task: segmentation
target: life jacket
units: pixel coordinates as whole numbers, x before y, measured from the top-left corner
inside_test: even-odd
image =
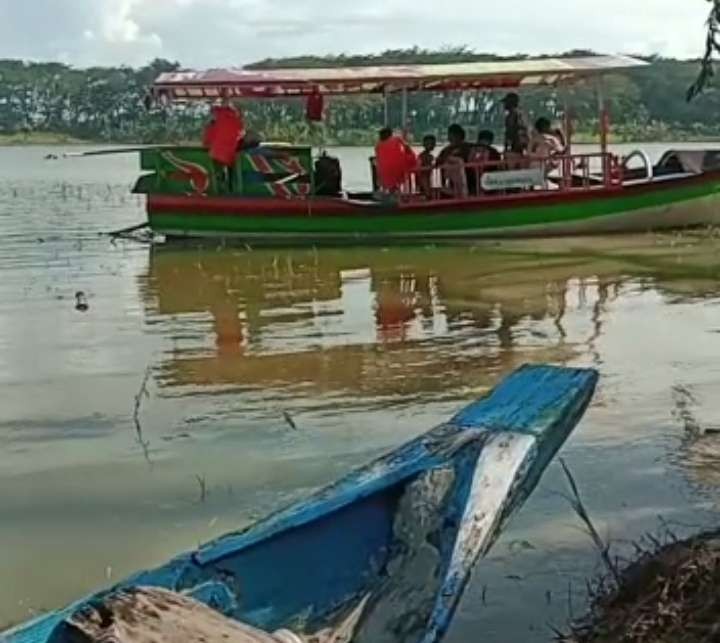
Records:
[[[315,91],[307,97],[306,108],[306,116],[308,121],[315,122],[319,122],[323,120],[324,108],[324,97],[317,91]]]
[[[242,116],[232,107],[221,106],[213,108],[214,125],[211,126],[208,137],[210,156],[214,161],[226,166],[234,166],[237,147],[245,132]]]
[[[381,188],[387,190],[395,190],[401,187],[412,170],[417,167],[417,157],[407,143],[397,136],[393,136],[381,142],[376,145],[376,162],[378,182]]]

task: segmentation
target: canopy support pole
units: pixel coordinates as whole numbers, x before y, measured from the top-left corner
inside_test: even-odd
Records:
[[[409,133],[408,122],[408,91],[406,87],[403,87],[402,92],[402,110],[401,114],[402,122],[402,130],[403,138],[407,139]]]
[[[563,155],[565,159],[563,163],[563,189],[569,189],[572,185],[572,178],[573,166],[570,158],[572,155],[572,144],[573,130],[572,117],[567,88],[562,84],[560,88],[563,105],[563,121],[562,126],[564,138],[565,138]]]
[[[383,89],[384,111],[384,125],[385,127],[389,126],[389,94],[388,89],[386,84]]]
[[[610,165],[608,157],[608,144],[610,125],[610,118],[608,105],[605,98],[603,77],[598,77],[596,84],[596,89],[598,105],[600,146],[603,162],[603,175],[606,187],[611,184],[610,170]]]

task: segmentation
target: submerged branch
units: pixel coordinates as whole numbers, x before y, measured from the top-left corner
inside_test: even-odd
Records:
[[[600,554],[603,562],[616,584],[620,584],[620,575],[617,564],[610,555],[610,545],[603,540],[593,523],[582,500],[577,484],[565,461],[561,457],[560,462],[570,487],[572,496],[568,498],[573,509],[577,515],[585,525],[586,531],[593,541]]]
[[[142,401],[149,398],[148,384],[151,376],[151,368],[149,365],[146,369],[145,374],[138,392],[134,398],[133,420],[135,427],[137,440],[143,451],[144,456],[148,463],[151,463],[149,452],[149,441],[144,439],[143,430],[140,420],[140,416],[142,405]]]
[[[199,502],[203,503],[206,501],[208,493],[207,486],[207,481],[205,475],[200,475],[196,474],[195,478],[198,483],[199,487]]]

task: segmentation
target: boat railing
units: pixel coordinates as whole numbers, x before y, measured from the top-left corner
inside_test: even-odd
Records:
[[[646,173],[646,177],[639,177],[640,181],[652,182],[654,178],[654,166],[648,154],[644,150],[636,149],[622,159],[622,169],[625,174],[628,171],[630,162],[635,159],[640,159],[642,162]]]
[[[418,168],[411,172],[399,191],[400,202],[414,204],[420,201],[477,200],[507,196],[515,198],[543,193],[578,192],[602,189],[621,188],[623,181],[623,168],[620,160],[610,153],[581,153],[548,157],[532,156],[496,161],[452,161],[441,166]]]

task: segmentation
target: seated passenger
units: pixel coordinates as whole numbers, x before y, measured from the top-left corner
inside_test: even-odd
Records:
[[[419,156],[418,188],[419,192],[429,198],[432,196],[432,173],[435,163],[435,158],[433,154],[437,144],[436,136],[432,135],[426,135],[423,139],[423,151]]]
[[[478,188],[478,194],[482,193],[482,175],[486,172],[494,172],[502,169],[502,156],[498,150],[493,146],[494,138],[493,132],[489,130],[483,130],[478,133],[477,145],[474,147],[470,158],[471,162],[475,167],[472,168],[475,175]]]
[[[252,150],[256,149],[260,147],[262,143],[262,139],[258,133],[248,129],[243,139],[238,141],[238,151],[243,151]]]
[[[502,160],[502,156],[498,150],[493,146],[494,138],[493,132],[489,130],[481,130],[478,135],[477,144],[473,150],[472,158],[474,162],[481,162],[489,164],[494,164],[489,167],[487,171],[498,169],[499,165]]]
[[[472,150],[472,145],[466,141],[466,132],[459,124],[452,124],[448,129],[448,144],[441,152],[437,161],[438,166],[443,167],[443,182],[449,196],[459,198],[466,197],[469,191],[475,193],[475,172],[471,169],[465,169],[465,164],[469,161]]]
[[[380,189],[386,192],[395,192],[401,189],[413,170],[417,168],[417,158],[414,152],[410,147],[401,137],[394,135],[390,128],[384,128],[380,131],[379,141],[375,147],[377,176]]]
[[[466,141],[466,133],[463,127],[458,124],[452,124],[448,129],[448,143],[441,151],[438,157],[438,165],[444,164],[447,159],[454,156],[466,162],[468,161],[472,150],[472,145]]]
[[[551,171],[557,167],[557,162],[552,158],[560,156],[565,152],[565,146],[562,134],[557,131],[553,131],[551,127],[551,123],[549,119],[543,117],[536,120],[534,131],[530,141],[530,153],[534,160],[533,166],[544,166],[546,173]]]

